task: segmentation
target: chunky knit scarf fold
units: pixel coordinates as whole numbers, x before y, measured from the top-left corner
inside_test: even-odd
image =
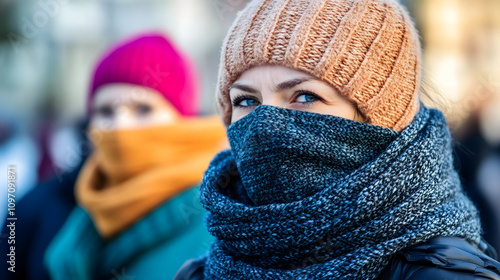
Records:
[[[95,147],[93,154],[87,160],[78,177],[75,188],[75,194],[77,201],[90,215],[100,235],[106,239],[111,239],[124,231],[166,201],[187,190],[201,181],[203,174],[214,155],[221,150],[227,142],[223,128],[218,117],[205,117],[181,118],[172,124],[131,129],[109,131],[91,130],[90,134]]]
[[[228,136],[233,150],[220,153],[212,162],[202,182],[200,198],[207,211],[207,228],[216,238],[206,258],[205,275],[207,279],[375,279],[396,252],[438,236],[458,236],[477,244],[480,238],[480,225],[476,209],[464,194],[457,174],[454,170],[452,162],[451,138],[443,115],[438,111],[422,107],[412,123],[401,132],[335,117],[259,105],[253,112],[229,127]]]

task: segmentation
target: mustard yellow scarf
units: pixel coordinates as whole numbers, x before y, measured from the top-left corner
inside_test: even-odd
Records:
[[[174,124],[130,130],[102,131],[91,130],[90,134],[95,148],[94,152],[86,162],[77,180],[75,193],[77,201],[90,215],[98,231],[103,238],[109,239],[126,229],[165,201],[183,192],[201,181],[203,174],[214,155],[227,146],[225,131],[218,117],[210,118],[192,118],[182,119]]]

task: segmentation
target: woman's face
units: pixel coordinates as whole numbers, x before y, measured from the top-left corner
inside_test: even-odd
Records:
[[[266,105],[335,116],[362,122],[363,118],[355,106],[344,97],[339,94],[335,88],[309,74],[282,66],[272,65],[265,65],[252,68],[244,72],[229,88],[229,92],[232,104],[232,118],[231,122],[233,123],[250,113],[256,107],[260,105]]]
[[[141,128],[142,127],[168,124],[174,122],[179,116],[178,111],[165,99],[160,94],[154,90],[146,87],[128,84],[110,84],[99,88],[93,100],[90,127],[96,129],[107,131],[113,130]]]

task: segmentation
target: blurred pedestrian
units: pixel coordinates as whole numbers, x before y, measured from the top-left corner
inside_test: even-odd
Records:
[[[484,232],[484,237],[497,251],[500,250],[500,204],[497,202],[500,201],[500,163],[500,114],[498,109],[500,105],[500,95],[493,95],[487,99],[476,110],[468,121],[469,123],[465,135],[457,140],[455,145],[456,165],[463,184],[466,191],[479,209]]]
[[[95,148],[75,177],[74,191],[77,205],[72,207],[71,212],[57,232],[40,242],[34,241],[43,251],[37,250],[37,255],[26,254],[25,271],[16,272],[30,279],[123,279],[130,277],[141,279],[171,279],[183,262],[206,251],[212,239],[203,225],[203,210],[198,202],[198,184],[212,157],[226,146],[226,140],[223,126],[217,117],[200,117],[198,108],[199,94],[196,76],[188,59],[162,34],[152,33],[134,37],[118,44],[105,53],[96,68],[88,100],[90,119],[88,136]],[[47,231],[42,225],[51,225],[51,216],[38,216],[29,231],[45,230],[34,234],[35,239]],[[47,201],[35,201],[39,204],[52,204],[52,198]],[[17,240],[28,243],[32,240]],[[51,210],[58,216],[56,208]]]
[[[276,1],[254,0],[239,14],[227,36],[222,50],[217,97],[231,147],[231,151],[221,152],[212,162],[201,184],[201,202],[208,212],[207,228],[216,237],[208,254],[184,264],[175,279],[500,279],[500,267],[491,249],[481,238],[481,228],[476,208],[465,195],[453,165],[452,141],[443,113],[420,104],[421,50],[418,34],[406,10],[394,0],[280,0]]]

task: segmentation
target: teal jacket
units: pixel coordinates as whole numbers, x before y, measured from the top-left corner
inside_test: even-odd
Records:
[[[45,263],[53,280],[65,279],[80,280],[101,279],[123,280],[130,279],[140,280],[171,279],[186,260],[200,255],[207,251],[212,241],[212,237],[206,230],[204,223],[205,212],[198,201],[198,188],[194,188],[166,202],[122,233],[113,239],[106,241],[100,237],[92,221],[84,209],[78,206],[73,210],[66,222],[50,244],[45,255]]]

